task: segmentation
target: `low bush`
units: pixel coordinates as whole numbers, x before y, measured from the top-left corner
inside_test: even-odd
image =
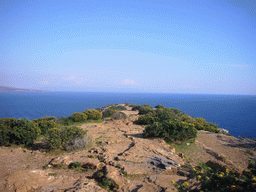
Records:
[[[41,129],[41,133],[42,135],[47,134],[45,133],[49,130],[48,129],[52,128],[57,127],[57,124],[53,121],[51,121],[57,119],[54,117],[55,118],[51,117],[51,118],[46,117],[42,117],[44,118],[36,119],[32,120],[33,123]]]
[[[227,169],[224,171],[208,167],[204,169],[199,172],[194,167],[192,170],[192,175],[195,177],[201,182],[200,189],[195,189],[191,191],[197,192],[202,191],[208,192],[213,191],[223,191],[227,192],[236,191],[247,192],[252,191],[256,191],[256,179],[255,170],[256,164],[255,160],[249,160],[249,164],[248,169],[251,171],[245,171],[244,170],[242,174],[236,172],[232,170]]]
[[[126,101],[125,106],[131,106],[131,105],[128,101],[127,103]]]
[[[139,110],[139,114],[144,115],[142,114],[146,114],[153,111],[153,108],[149,105],[147,104],[143,105],[139,105],[135,104],[137,105],[132,105],[132,111],[134,111]]]
[[[88,109],[83,112],[83,113],[87,115],[87,119],[90,120],[97,120],[102,118],[102,116],[101,112],[95,109]]]
[[[85,137],[87,132],[80,128],[75,126],[69,126],[67,127],[60,127],[49,129],[49,130],[46,135],[45,140],[45,141],[51,149],[57,149],[57,148],[69,150],[73,150],[86,147],[87,143],[87,139]]]
[[[4,118],[0,119],[0,145],[9,145],[11,141],[11,136],[13,135],[12,130],[14,126],[15,126],[17,122],[15,118]]]
[[[145,115],[139,117],[137,121],[137,124],[142,125],[150,125],[157,121],[157,119],[156,115],[152,113],[149,113]]]
[[[111,109],[106,109],[104,112],[104,117],[109,117],[118,112],[117,110]]]
[[[139,110],[139,114],[144,115],[142,114],[146,114],[153,111],[152,107],[148,105],[144,105],[140,107]]]
[[[82,122],[86,120],[87,120],[87,115],[84,113],[74,112],[76,113],[73,113],[70,117],[70,119],[74,122]]]
[[[196,137],[197,135],[197,130],[196,130],[194,125],[189,123],[182,122],[178,120],[172,120],[174,121],[168,120],[170,121],[159,122],[155,122],[151,125],[145,128],[145,129],[143,132],[144,137],[158,137],[162,138],[166,141],[168,142],[179,141],[185,141]]]
[[[221,130],[217,129],[218,125],[210,122],[207,122],[205,119],[201,118],[195,118],[194,124],[196,129],[199,130],[203,130],[212,132],[219,133],[220,131]]]
[[[81,163],[76,161],[76,162],[71,163],[68,167],[70,169],[75,169],[79,167],[81,167],[82,164]]]
[[[75,137],[74,139],[68,140],[64,146],[64,149],[67,151],[72,151],[80,149],[86,148],[88,144],[88,138],[85,136],[81,136],[79,137]]]
[[[155,108],[160,109],[161,108],[162,109],[166,108],[162,105],[159,105],[155,106]]]
[[[40,128],[39,128],[31,121],[27,119],[20,119],[16,120],[15,118],[2,118],[4,119],[0,119],[0,145],[20,144],[24,144],[27,146],[32,145],[34,141],[38,138],[41,132]]]
[[[139,109],[141,106],[137,104],[133,105],[131,105],[132,109],[132,111],[134,111],[139,110]]]

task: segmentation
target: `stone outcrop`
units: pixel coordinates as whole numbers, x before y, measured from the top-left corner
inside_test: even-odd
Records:
[[[51,165],[55,166],[60,164],[67,165],[68,166],[71,162],[72,164],[72,159],[71,161],[69,156],[60,156],[55,158],[54,158],[48,163]]]
[[[167,159],[163,157],[155,156],[151,157],[150,157],[148,161],[157,168],[159,169],[163,169],[170,170],[174,168],[181,167],[179,166],[181,165],[176,162],[172,160]]]
[[[101,162],[97,159],[93,158],[87,158],[82,161],[84,162],[81,162],[83,168],[87,169],[87,168],[91,169],[95,169],[96,170],[100,169]]]
[[[106,178],[111,180],[115,182],[116,185],[118,185],[118,188],[122,188],[124,186],[125,182],[124,178],[121,175],[120,171],[116,168],[112,166],[106,165],[104,168],[105,176]]]

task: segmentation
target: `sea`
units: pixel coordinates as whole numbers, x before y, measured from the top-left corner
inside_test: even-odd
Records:
[[[0,118],[13,117],[17,119],[20,118],[26,118],[30,120],[48,116],[62,117],[69,116],[75,112],[82,112],[87,109],[100,108],[112,104],[120,104],[128,102],[131,104],[148,104],[154,107],[159,104],[169,108],[176,108],[193,117],[201,117],[205,119],[209,122],[217,123],[219,128],[227,129],[232,136],[239,137],[256,138],[256,96],[252,95],[220,95],[198,94],[185,94],[163,93],[118,93],[96,92],[0,92]]]

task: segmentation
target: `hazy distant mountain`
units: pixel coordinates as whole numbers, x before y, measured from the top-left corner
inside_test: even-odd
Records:
[[[40,90],[26,89],[17,88],[5,86],[0,86],[0,91],[9,91],[24,92],[52,92],[54,91]]]

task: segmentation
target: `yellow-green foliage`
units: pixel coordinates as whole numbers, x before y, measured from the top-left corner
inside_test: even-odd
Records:
[[[52,128],[48,130],[47,135],[47,137],[45,139],[46,142],[52,150],[53,149],[60,147],[62,142],[61,139],[60,128],[55,127],[57,128]]]
[[[87,120],[87,115],[84,113],[74,112],[76,113],[74,113],[70,116],[70,120],[71,118],[73,122],[82,122],[86,120]]]
[[[90,120],[97,120],[102,118],[102,114],[100,113],[101,112],[95,109],[88,109],[83,112],[83,113],[87,115],[89,121]]]
[[[219,132],[221,132],[217,129],[218,125],[210,122],[207,122],[205,119],[201,118],[195,118],[195,120],[194,124],[196,128],[197,129],[199,130],[203,130],[217,133]]]
[[[14,118],[4,118],[0,119],[0,145],[8,145],[11,141],[10,142],[11,138],[11,135],[13,127],[16,125],[16,119]]]
[[[48,130],[48,129],[52,128],[57,127],[57,124],[53,121],[48,119],[50,118],[47,117],[42,117],[44,118],[36,119],[32,120],[33,123],[41,129],[41,134],[44,135]]]
[[[45,138],[45,142],[48,144],[51,149],[55,149],[58,148],[63,149],[67,143],[77,138],[81,138],[85,136],[87,132],[80,128],[75,126],[70,126],[66,127],[58,127],[50,129],[49,129]]]
[[[157,121],[157,119],[155,115],[151,113],[149,113],[145,115],[139,117],[137,121],[137,124],[144,125],[150,125]]]
[[[36,140],[37,139],[41,132],[40,128],[39,128],[29,120],[27,119],[20,119],[16,120],[15,118],[2,118],[4,119],[0,119],[0,145],[19,144],[32,145],[35,139]]]
[[[253,167],[256,167],[256,163],[255,160],[249,160],[249,164],[248,169],[251,171],[243,171],[242,175],[232,170],[227,169],[225,170],[218,170],[214,168],[208,167],[204,169],[200,170],[196,170],[194,167],[192,170],[192,176],[197,178],[197,180],[201,182],[200,187],[200,189],[196,189],[192,191],[196,192],[203,191],[207,192],[214,191],[222,191],[229,192],[234,191],[249,192],[256,191],[256,176],[254,170],[253,172]]]

